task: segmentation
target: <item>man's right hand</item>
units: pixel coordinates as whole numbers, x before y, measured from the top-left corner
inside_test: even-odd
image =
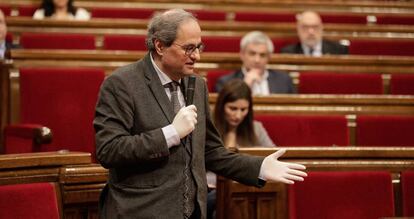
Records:
[[[173,126],[176,130],[180,138],[181,139],[188,135],[189,134],[195,129],[195,125],[197,124],[197,110],[195,106],[196,105],[189,105],[191,106],[184,107],[179,110],[174,119],[172,123]]]
[[[248,70],[245,75],[244,78],[245,83],[250,87],[252,86],[254,82],[261,80],[262,75],[263,71],[264,70],[256,68],[252,68]]]

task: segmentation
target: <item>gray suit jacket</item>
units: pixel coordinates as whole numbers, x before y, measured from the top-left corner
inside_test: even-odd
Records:
[[[118,69],[104,81],[100,91],[94,123],[96,134],[97,158],[104,167],[109,169],[109,178],[104,190],[101,194],[100,205],[100,219],[111,218],[183,218],[183,195],[182,190],[185,161],[185,149],[183,144],[168,149],[166,141],[161,128],[171,124],[174,118],[173,109],[157,74],[151,63],[149,53],[142,60]],[[203,79],[197,76],[194,103],[197,108],[197,118],[198,122],[195,129],[192,133],[192,141],[191,170],[197,186],[197,202],[201,210],[202,219],[206,217],[206,202],[207,198],[206,169],[246,184],[260,186],[258,175],[263,158],[243,155],[230,152],[225,149],[219,135],[210,118],[207,87]],[[188,80],[184,77],[185,86]]]
[[[268,70],[269,72],[268,82],[269,86],[269,92],[272,93],[296,93],[296,90],[289,75],[287,73],[279,72],[271,70]],[[225,83],[233,79],[243,79],[244,75],[241,69],[238,69],[240,70],[234,72],[234,73],[220,77],[217,81],[215,87],[216,92],[220,92],[223,87]]]
[[[342,45],[336,42],[329,41],[327,40],[323,40],[322,43],[322,54],[329,54],[344,55],[348,54],[348,47]],[[294,54],[304,54],[304,52],[300,43],[296,43],[294,44],[288,45],[282,48],[281,49],[281,53]]]

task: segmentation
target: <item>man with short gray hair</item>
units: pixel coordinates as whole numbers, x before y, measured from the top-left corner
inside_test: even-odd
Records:
[[[238,70],[231,74],[223,76],[217,80],[215,87],[216,92],[220,92],[225,83],[233,79],[242,79],[251,89],[253,95],[268,95],[274,93],[296,93],[296,90],[289,75],[285,72],[281,72],[267,69],[267,65],[274,50],[273,42],[271,40],[267,35],[259,31],[253,31],[246,34],[242,39],[240,45],[240,58],[242,61],[242,66],[240,70]]]

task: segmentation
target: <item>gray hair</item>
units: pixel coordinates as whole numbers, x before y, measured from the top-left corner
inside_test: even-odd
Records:
[[[197,21],[196,17],[193,14],[182,9],[171,9],[154,15],[148,24],[146,41],[146,45],[149,51],[155,51],[155,47],[154,43],[155,39],[160,40],[164,45],[168,47],[172,45],[176,38],[177,32],[179,25],[185,21],[189,20],[193,20]]]
[[[243,50],[247,47],[247,45],[251,43],[266,44],[267,48],[269,53],[273,53],[274,49],[274,47],[273,43],[269,37],[264,33],[260,31],[254,31],[247,33],[241,40],[240,45],[240,49]]]

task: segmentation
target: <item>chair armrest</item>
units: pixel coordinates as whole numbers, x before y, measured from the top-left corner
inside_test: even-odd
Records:
[[[37,144],[47,144],[51,143],[52,139],[52,134],[51,130],[47,127],[41,125],[35,124],[19,124],[15,125],[9,125],[5,127],[5,136],[10,136],[23,138],[28,139],[33,139],[33,141]]]

